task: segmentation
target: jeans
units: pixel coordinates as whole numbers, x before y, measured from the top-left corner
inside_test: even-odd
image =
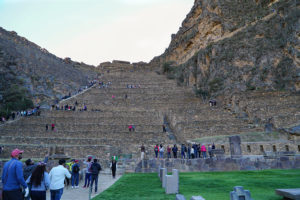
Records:
[[[60,200],[63,193],[63,188],[55,190],[50,190],[51,196],[51,200]]]
[[[185,152],[181,152],[181,158],[183,159],[184,158],[185,160]]]
[[[169,153],[167,154],[168,158],[171,158],[171,152],[167,152]]]
[[[31,191],[30,194],[31,200],[46,200],[46,191]]]
[[[91,177],[91,188],[93,188],[93,182],[95,182],[95,192],[97,192],[98,178],[98,174],[94,175],[96,174],[92,174]]]
[[[159,157],[162,158],[163,158],[163,154],[165,153],[160,151],[159,153]]]
[[[5,191],[3,191],[3,200],[23,200],[23,197],[21,189],[17,189],[19,190]]]
[[[85,182],[84,187],[89,187],[91,179],[91,173],[86,173],[85,178]]]
[[[78,186],[79,178],[79,173],[72,173],[72,185],[73,187],[75,182],[75,186]]]
[[[158,152],[156,150],[155,152],[155,156],[157,159],[158,155]]]
[[[202,154],[203,154],[203,158],[206,158],[206,151],[203,151]]]

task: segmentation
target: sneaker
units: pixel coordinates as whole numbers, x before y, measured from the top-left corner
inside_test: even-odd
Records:
[[[83,188],[86,188],[86,186],[83,186]]]
[[[74,189],[74,186],[70,187],[73,189]]]
[[[79,188],[79,186],[75,186],[75,188]]]

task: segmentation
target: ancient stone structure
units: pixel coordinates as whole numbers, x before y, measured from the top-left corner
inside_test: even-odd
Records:
[[[172,169],[172,175],[165,175],[166,177],[166,183],[165,190],[166,194],[177,194],[179,191],[179,171],[176,169]]]
[[[295,188],[297,189],[276,189],[276,194],[277,194],[285,198],[286,199],[296,200],[300,200],[300,188]]]
[[[242,156],[241,144],[241,140],[239,136],[232,136],[230,137],[229,138],[230,148],[231,158],[241,158]]]
[[[138,160],[128,160],[122,164],[124,164],[125,171],[130,172],[157,172],[157,167],[165,168],[169,171],[175,168],[182,172],[212,171],[228,171],[251,170],[278,169],[300,169],[300,156],[298,155],[296,156],[277,156],[273,158],[265,158],[262,156],[256,156],[244,157],[237,159],[233,159],[229,156],[224,158],[193,159],[189,160],[185,159],[167,159],[163,162],[158,161],[155,159],[149,159],[145,164],[145,168],[141,169],[141,164],[136,165],[132,165],[132,163],[136,163]]]
[[[234,188],[234,192],[233,190],[230,194],[230,199],[233,200],[254,200],[251,197],[250,191],[246,190],[244,190],[242,186],[237,186],[235,187]]]

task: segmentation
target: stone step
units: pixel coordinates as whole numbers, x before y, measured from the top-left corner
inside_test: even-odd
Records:
[[[51,118],[60,117],[65,118],[69,117],[74,118],[88,118],[117,117],[125,117],[129,116],[137,118],[140,117],[159,117],[159,113],[156,111],[133,111],[129,110],[123,111],[122,110],[118,111],[87,111],[83,112],[75,111],[55,110],[54,110],[50,112],[42,112],[41,117],[45,117],[45,118],[49,117]]]
[[[23,118],[25,119],[20,120],[18,123],[19,126],[23,126],[25,124],[42,124],[47,125],[45,124],[51,125],[51,123],[58,124],[62,123],[67,124],[77,124],[77,123],[81,124],[85,123],[90,124],[117,124],[121,122],[124,124],[163,124],[163,118],[151,117],[121,117],[109,117],[89,118],[81,118],[77,117],[73,116],[75,117],[33,117],[29,119]]]
[[[61,131],[50,131],[52,130],[47,131],[43,130],[43,131],[32,130],[28,131],[21,130],[17,131],[5,130],[1,132],[1,136],[6,136],[9,134],[10,136],[19,137],[44,137],[65,138],[76,138],[80,137],[93,138],[105,138],[110,139],[114,138],[127,137],[131,137],[138,138],[138,139],[143,136],[151,138],[156,137],[167,137],[167,135],[162,133],[163,132],[141,132],[137,131],[133,132],[129,132],[128,130],[123,132],[112,132],[108,131],[104,132],[94,131],[71,131],[67,130]]]
[[[108,125],[86,124],[56,124],[56,131],[62,132],[66,130],[73,131],[86,131],[111,132],[122,132],[128,130],[128,125],[121,125],[123,124],[113,125],[112,124]],[[45,131],[45,124],[24,124],[23,126],[17,127],[19,126],[9,125],[0,128],[1,134],[6,130],[7,131],[11,131],[11,132],[15,131],[22,132],[29,132],[34,130],[39,131]],[[162,132],[162,125],[149,125],[141,124],[143,125],[135,124],[135,129],[138,133],[139,131],[144,132]]]
[[[9,136],[0,136],[0,143],[6,144],[19,143],[25,144],[52,145],[99,145],[120,146],[133,143],[137,140],[143,140],[148,143],[146,144],[163,143],[168,142],[167,138],[161,137],[158,135],[155,137],[152,136],[139,134],[139,135],[135,134],[131,134],[129,138],[127,134],[122,137],[116,138],[80,138],[74,137],[70,138],[44,137],[31,137]]]

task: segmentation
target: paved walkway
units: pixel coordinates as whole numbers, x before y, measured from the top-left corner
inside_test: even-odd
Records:
[[[88,200],[89,194],[89,189],[87,188],[82,188],[83,184],[84,186],[84,181],[81,181],[79,184],[79,188],[77,189],[72,189],[70,185],[68,188],[64,188],[64,191],[61,200]],[[98,186],[98,192],[95,194],[93,189],[92,196],[93,197],[94,197],[102,192],[108,188],[118,180],[121,176],[119,175],[118,174],[114,180],[111,175],[102,174],[99,175]],[[47,200],[50,200],[50,193],[48,190],[47,195]]]

